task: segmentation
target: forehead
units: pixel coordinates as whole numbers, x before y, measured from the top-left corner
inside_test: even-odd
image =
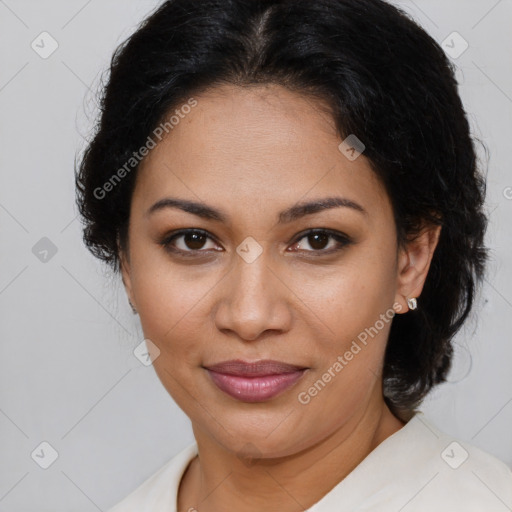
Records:
[[[262,198],[281,206],[298,200],[309,194],[313,196],[338,193],[377,206],[386,200],[383,188],[364,155],[352,161],[342,154],[338,147],[341,142],[332,119],[325,104],[276,85],[241,87],[225,85],[194,97],[197,103],[193,108],[182,111],[179,120],[140,165],[137,181],[146,198],[157,199],[165,193],[212,200],[223,203],[224,199],[256,202]]]

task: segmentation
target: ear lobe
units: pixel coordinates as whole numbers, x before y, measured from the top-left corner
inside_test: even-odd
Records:
[[[430,225],[423,228],[419,234],[413,239],[407,242],[405,247],[400,250],[398,261],[397,274],[397,291],[395,299],[402,307],[401,311],[405,313],[410,309],[407,303],[407,298],[417,298],[420,296],[429,271],[433,255],[439,240],[441,229],[441,225]]]

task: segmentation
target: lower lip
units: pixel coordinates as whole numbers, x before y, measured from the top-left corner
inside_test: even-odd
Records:
[[[306,369],[289,373],[254,377],[247,377],[224,374],[207,369],[210,376],[219,389],[232,397],[241,401],[250,402],[262,402],[275,397],[291,387],[301,378]]]

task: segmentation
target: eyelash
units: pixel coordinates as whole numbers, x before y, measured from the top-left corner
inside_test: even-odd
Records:
[[[327,229],[316,228],[298,234],[294,240],[290,245],[294,246],[303,239],[315,234],[324,234],[333,239],[338,243],[337,247],[329,249],[309,250],[302,251],[308,253],[316,253],[320,256],[329,255],[338,252],[353,242],[352,238],[338,232]],[[200,257],[200,253],[207,253],[213,249],[194,249],[185,251],[172,246],[172,242],[181,237],[190,234],[194,234],[203,235],[209,239],[214,241],[216,240],[205,231],[198,229],[184,229],[167,235],[160,243],[166,250],[172,253],[180,255],[184,257]],[[220,252],[216,248],[212,251]],[[297,252],[302,250],[298,249]]]

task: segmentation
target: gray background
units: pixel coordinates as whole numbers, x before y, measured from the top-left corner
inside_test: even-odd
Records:
[[[151,366],[145,367],[131,352],[143,339],[137,317],[132,315],[118,278],[109,274],[84,248],[74,202],[73,164],[76,153],[82,150],[91,130],[96,105],[94,94],[115,46],[125,39],[157,2],[146,0],[46,0],[0,0],[0,181],[0,337],[0,440],[0,512],[107,510],[193,440],[190,423],[162,387]],[[481,300],[479,320],[468,324],[457,338],[457,357],[449,383],[436,389],[421,408],[438,427],[495,455],[512,466],[512,347],[508,322],[512,314],[512,169],[512,71],[512,0],[404,0],[399,3],[440,43],[456,30],[470,45],[456,60],[462,95],[474,132],[489,147],[488,204],[491,222],[488,238],[493,258]],[[38,36],[45,30],[58,42],[58,49],[45,60],[30,46],[34,40],[40,52],[51,48],[51,41]],[[41,443],[46,440],[58,453],[58,458],[47,470],[40,467],[52,452]],[[463,47],[452,36],[448,41],[455,52]]]

